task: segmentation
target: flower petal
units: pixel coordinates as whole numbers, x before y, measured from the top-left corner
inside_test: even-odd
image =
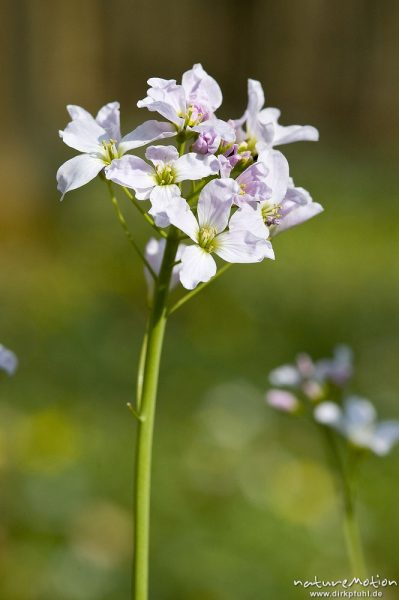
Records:
[[[248,103],[247,110],[249,115],[254,115],[258,116],[258,114],[261,110],[265,102],[264,92],[261,84],[258,80],[248,79]]]
[[[131,188],[140,193],[141,199],[148,198],[150,192],[156,184],[154,177],[154,169],[142,159],[136,156],[126,155],[119,159],[114,159],[106,169],[105,173],[107,178],[120,185]]]
[[[193,289],[201,282],[208,282],[216,273],[217,268],[213,257],[207,252],[195,244],[187,247],[182,254],[181,263],[180,280],[183,286],[187,289]]]
[[[229,231],[239,230],[243,230],[251,232],[255,236],[262,239],[267,239],[269,236],[269,229],[265,224],[261,212],[261,208],[258,204],[255,208],[245,203],[241,208],[234,213],[229,222]]]
[[[214,119],[209,119],[191,128],[194,131],[201,133],[206,133],[210,132],[215,134],[221,138],[226,142],[231,143],[235,141],[236,135],[234,127],[230,124],[220,119],[212,118]]]
[[[319,141],[319,132],[315,127],[308,125],[303,126],[301,125],[282,126],[277,123],[276,122],[275,127],[273,145],[278,145],[296,142],[299,141]]]
[[[78,119],[84,119],[95,120],[93,116],[85,109],[77,105],[67,105],[67,110],[69,114],[73,120]]]
[[[178,158],[174,166],[176,173],[176,182],[187,180],[196,180],[204,178],[217,173],[219,170],[219,160],[213,155],[207,155],[192,153],[188,153]]]
[[[155,165],[162,163],[168,163],[176,161],[179,157],[179,153],[175,147],[170,145],[170,146],[157,145],[148,147],[145,154],[146,158],[151,161]]]
[[[180,198],[180,190],[177,185],[171,184],[172,185],[155,186],[151,192],[149,197],[152,205],[149,212],[154,218],[155,224],[159,227],[166,227],[171,223],[168,215],[170,210],[172,210],[176,198]]]
[[[259,112],[258,119],[264,124],[272,123],[276,123],[281,115],[281,111],[279,109],[272,107],[268,107],[263,109]]]
[[[399,439],[399,421],[390,420],[392,421],[382,421],[378,423],[374,431],[370,446],[373,451],[378,455],[382,456],[388,454],[394,445]]]
[[[91,156],[87,154],[81,154],[65,162],[57,171],[57,188],[62,194],[61,201],[67,192],[78,188],[84,185],[96,177],[99,172],[104,168],[104,162],[100,159]]]
[[[333,402],[325,401],[317,405],[314,410],[314,417],[317,422],[321,424],[330,426],[339,429],[341,428],[342,420],[342,411],[339,405]]]
[[[155,273],[159,274],[162,263],[166,242],[165,238],[155,239],[157,238],[150,238],[145,249],[145,257]],[[181,263],[174,266],[170,283],[170,289],[174,288],[177,284],[179,280],[179,275],[181,268]],[[151,296],[154,286],[154,281],[151,275],[146,268],[144,270],[148,288]],[[176,261],[179,261],[186,246],[184,244],[180,244],[176,254]]]
[[[186,111],[186,99],[184,90],[181,85],[177,85],[175,80],[166,80],[158,78],[152,78],[148,80],[149,85],[151,86],[147,92],[147,97],[137,102],[139,108],[144,107],[151,111],[157,112],[176,125],[180,128],[184,125],[184,118],[180,115],[184,115]]]
[[[236,196],[234,201],[239,207],[249,203],[253,204],[271,198],[272,194],[272,191],[266,182],[266,177],[268,170],[265,164],[261,161],[257,161],[244,170],[236,179],[240,186],[240,194]]]
[[[288,162],[282,153],[278,151],[264,147],[263,145],[258,144],[257,148],[261,149],[260,150],[258,161],[263,163],[268,170],[265,181],[271,190],[271,195],[270,202],[273,204],[281,204],[286,194],[289,181],[289,167]]]
[[[94,153],[101,152],[101,141],[109,138],[105,130],[93,120],[85,119],[75,119],[68,124],[64,131],[60,131],[60,136],[67,145],[81,152]]]
[[[120,106],[119,102],[111,102],[102,107],[97,114],[96,118],[96,122],[108,133],[109,138],[119,142],[121,137],[120,130]]]
[[[167,210],[168,217],[171,223],[190,237],[193,241],[197,242],[198,232],[199,228],[198,223],[191,209],[186,200],[180,197],[181,198],[176,198],[174,202],[170,204]]]
[[[286,364],[272,370],[269,375],[269,380],[272,385],[277,386],[290,386],[295,387],[300,385],[302,381],[302,376],[298,369],[293,365]]]
[[[154,120],[148,120],[139,126],[131,132],[122,138],[118,148],[120,153],[123,154],[130,150],[143,146],[154,141],[174,136],[177,132],[175,127],[169,123],[161,122]]]
[[[198,104],[202,106],[208,107],[211,112],[214,112],[222,103],[222,93],[220,87],[214,78],[211,77],[203,68],[201,64],[195,64],[191,70],[185,72],[182,77],[182,85],[184,89],[188,103]]]
[[[347,429],[357,428],[355,429],[371,426],[376,420],[376,411],[373,405],[369,400],[355,396],[350,396],[345,402],[344,408],[345,410],[345,421]]]
[[[234,230],[220,234],[217,238],[218,245],[214,252],[225,261],[233,263],[251,263],[260,262],[266,257],[274,259],[274,253],[271,245],[268,240],[263,240],[244,230]]]
[[[209,182],[202,190],[199,197],[198,206],[198,219],[200,226],[210,226],[215,228],[217,233],[223,231],[226,227],[228,222],[234,195],[239,192],[238,184],[232,179],[216,179]]]
[[[14,374],[18,366],[18,360],[16,355],[10,350],[6,348],[0,344],[0,369],[6,372],[10,376]]]
[[[266,394],[266,400],[269,405],[278,410],[291,413],[295,412],[298,407],[299,409],[299,402],[295,395],[290,392],[286,390],[270,389]]]
[[[255,181],[264,181],[264,180],[268,173],[268,169],[264,162],[258,160],[258,161],[252,164],[248,167],[241,173],[240,173],[236,179],[240,184],[248,185]]]
[[[306,205],[300,206],[292,210],[285,216],[281,220],[279,224],[274,227],[272,232],[273,236],[274,236],[284,231],[300,224],[323,212],[323,207],[318,203],[312,202]]]
[[[264,94],[262,86],[260,82],[255,80],[249,79],[248,82],[248,103],[246,113],[246,123],[247,133],[249,137],[259,141],[263,141],[269,144],[272,142],[274,135],[274,122],[266,122],[266,123],[259,119],[259,115],[264,103]]]

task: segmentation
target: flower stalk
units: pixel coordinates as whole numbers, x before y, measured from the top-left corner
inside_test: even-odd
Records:
[[[356,513],[356,507],[354,495],[354,484],[353,477],[345,466],[335,439],[331,430],[321,426],[320,427],[336,478],[337,485],[342,499],[343,515],[343,525],[348,556],[353,577],[364,579],[366,578],[366,567],[363,548]]]
[[[153,435],[155,411],[160,364],[165,330],[167,321],[167,303],[169,286],[178,246],[178,234],[175,228],[171,228],[167,240],[160,272],[155,285],[153,300],[149,316],[146,340],[143,346],[145,354],[138,376],[138,388],[141,393],[137,401],[139,409],[139,416],[136,449],[135,478],[134,505],[134,518],[135,522],[132,594],[132,600],[147,600],[148,592],[150,513],[151,468]]]

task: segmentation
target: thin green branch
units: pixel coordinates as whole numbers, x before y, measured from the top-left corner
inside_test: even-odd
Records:
[[[221,275],[229,269],[232,265],[232,263],[227,263],[221,267],[217,272],[213,278],[206,282],[199,285],[194,289],[186,294],[171,307],[168,312],[168,316],[170,315],[180,308],[188,301],[196,295]]]
[[[127,405],[128,410],[129,410],[134,417],[139,421],[142,422],[145,420],[143,416],[139,414],[132,404],[133,403],[128,402]]]
[[[126,187],[122,186],[123,191],[132,203],[137,209],[152,228],[163,237],[167,239],[167,233],[156,225],[153,219],[145,210],[140,204],[132,193]]]
[[[139,247],[135,241],[133,236],[128,227],[125,219],[121,211],[117,200],[113,190],[111,182],[107,180],[107,183],[111,198],[111,201],[114,207],[117,218],[124,231],[127,238],[144,264],[147,269],[155,281],[157,278],[157,276],[144,254]]]

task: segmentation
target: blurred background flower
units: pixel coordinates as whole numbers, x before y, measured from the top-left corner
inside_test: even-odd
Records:
[[[93,112],[114,98],[121,101],[123,131],[130,131],[143,119],[135,103],[146,94],[148,74],[177,78],[197,61],[221,84],[225,98],[220,118],[242,114],[247,104],[247,76],[263,82],[267,106],[281,106],[283,123],[312,123],[322,132],[319,144],[293,144],[283,149],[305,189],[326,208],[322,216],[275,240],[276,262],[233,269],[171,320],[165,355],[154,458],[153,597],[162,600],[230,600],[234,598],[298,598],[291,579],[348,575],[337,514],[331,509],[325,471],[317,459],[320,447],[307,430],[264,407],[263,395],[239,381],[235,391],[224,383],[242,376],[264,391],[268,372],[304,347],[313,356],[328,355],[332,343],[344,339],[357,350],[356,388],[379,400],[379,414],[397,415],[399,331],[397,300],[399,290],[397,174],[399,115],[399,87],[397,71],[399,5],[395,2],[294,0],[287,5],[269,0],[202,2],[187,1],[171,16],[168,3],[118,0],[112,4],[96,0],[45,3],[1,0],[1,59],[4,84],[0,104],[7,150],[3,154],[0,252],[1,340],[16,352],[22,365],[14,377],[1,380],[0,437],[0,597],[5,600],[119,600],[129,592],[127,535],[131,498],[134,422],[124,405],[132,399],[134,375],[144,323],[144,280],[141,267],[124,239],[100,181],[68,195],[61,209],[54,176],[58,166],[72,155],[55,134],[65,119],[65,105],[73,101]],[[395,450],[387,461],[371,459],[361,484],[360,519],[372,570],[393,578],[397,573],[396,546],[399,538],[397,473],[399,457]],[[132,213],[128,223],[143,243],[150,231],[141,233]],[[203,420],[213,424],[213,433],[204,434]],[[99,531],[94,531],[92,514],[99,519]],[[214,387],[224,400],[211,399]],[[111,559],[104,538],[116,555]]]
[[[11,351],[0,344],[0,370],[1,370],[9,375],[13,375],[18,367],[18,360],[15,354]]]

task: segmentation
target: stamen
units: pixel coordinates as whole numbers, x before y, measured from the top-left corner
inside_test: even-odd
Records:
[[[110,164],[114,159],[120,158],[117,146],[117,141],[112,139],[102,141],[103,151],[103,159],[106,164]]]
[[[197,125],[208,118],[208,114],[201,105],[193,104],[188,106],[185,117],[185,127],[192,127]]]
[[[278,225],[280,222],[281,214],[279,213],[280,205],[276,204],[269,204],[265,203],[261,208],[261,212],[264,223],[268,226],[274,225]]]
[[[201,248],[210,253],[214,252],[217,247],[217,240],[216,242],[217,231],[214,227],[210,226],[204,226],[200,228],[198,235],[198,242]]]
[[[171,165],[164,164],[156,166],[156,173],[155,178],[157,185],[170,185],[174,183],[176,175],[176,173]]]

